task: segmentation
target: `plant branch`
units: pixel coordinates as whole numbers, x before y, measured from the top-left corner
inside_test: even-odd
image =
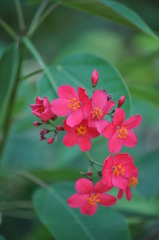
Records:
[[[19,25],[19,26],[22,31],[25,29],[25,25],[23,13],[20,1],[18,0],[14,0],[17,14]]]
[[[37,70],[31,73],[26,75],[27,76],[22,76],[21,79],[24,80],[25,80],[38,74],[43,72],[43,69],[38,69],[40,70]]]
[[[93,160],[93,159],[88,151],[87,150],[86,155],[88,160],[91,166],[92,165],[97,165],[101,167],[103,166],[103,165]]]
[[[41,66],[45,73],[48,79],[50,84],[53,89],[56,96],[57,96],[57,85],[47,66],[40,54],[29,39],[26,36],[23,40],[24,43],[26,47],[27,47],[34,57],[38,62]]]
[[[3,28],[13,39],[17,41],[18,40],[18,36],[15,32],[4,20],[0,18],[0,24]]]

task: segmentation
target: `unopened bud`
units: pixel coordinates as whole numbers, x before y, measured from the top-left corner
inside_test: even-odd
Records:
[[[124,104],[125,100],[125,96],[124,95],[120,97],[118,103],[118,108],[119,108]]]
[[[40,135],[44,135],[48,133],[50,131],[48,129],[44,129],[40,131]]]
[[[52,121],[53,119],[53,121],[57,119],[57,115],[55,114],[54,114],[51,119]]]
[[[92,72],[91,79],[91,80],[93,88],[95,88],[98,82],[99,75],[97,70],[96,69]]]
[[[36,121],[32,123],[34,124],[32,125],[37,126],[39,126],[43,123]]]
[[[112,99],[112,96],[109,94],[107,94],[107,99],[108,101]]]
[[[56,129],[59,131],[63,131],[64,129],[64,127],[60,125],[56,126]]]
[[[102,171],[99,171],[97,172],[99,177],[102,177]]]
[[[40,136],[40,141],[46,140],[45,136],[43,135]]]
[[[92,170],[91,172],[90,170],[87,174],[88,176],[92,176],[93,174]]]
[[[47,141],[48,144],[52,144],[54,140],[54,138],[49,138]]]

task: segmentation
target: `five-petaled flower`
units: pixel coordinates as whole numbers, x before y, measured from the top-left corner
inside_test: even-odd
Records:
[[[93,94],[91,99],[92,105],[92,110],[90,115],[88,118],[88,123],[90,127],[92,127],[96,128],[99,133],[101,133],[105,127],[109,124],[109,121],[105,120],[104,118],[107,113],[115,106],[115,102],[111,101],[112,100],[107,100],[107,96],[106,92],[105,92],[101,90],[96,90]]]
[[[125,121],[124,122],[125,117],[125,113],[123,109],[119,108],[116,109],[113,119],[113,122],[106,126],[103,131],[102,134],[104,137],[109,139],[108,144],[109,151],[112,153],[116,153],[120,151],[123,145],[127,147],[133,147],[135,146],[137,142],[137,138],[134,132],[130,131],[133,129],[137,127],[138,127],[141,122],[142,118],[140,115],[136,115],[129,118]]]
[[[103,167],[103,182],[108,186],[113,186],[120,189],[125,190],[126,190],[126,188],[130,187],[130,183],[131,179],[133,180],[132,176],[133,177],[138,175],[138,170],[134,164],[134,161],[132,156],[131,156],[127,153],[122,153],[112,156],[114,157],[110,156],[108,158],[104,160]]]
[[[42,120],[43,122],[47,122],[48,121],[52,118],[56,116],[55,115],[53,111],[51,109],[51,105],[47,97],[43,97],[45,98],[43,99],[38,96],[37,96],[36,100],[36,104],[31,104],[30,106],[32,109],[32,113]]]
[[[97,211],[97,203],[98,203],[104,206],[111,206],[115,204],[116,202],[116,197],[113,196],[109,194],[104,194],[112,188],[103,184],[103,181],[101,180],[96,183],[94,187],[93,182],[89,180],[84,178],[79,178],[81,179],[78,179],[75,185],[75,187],[76,191],[78,192],[69,197],[67,201],[70,207],[73,208],[80,208],[81,213],[84,214],[91,216]]]
[[[66,147],[71,147],[77,144],[78,144],[80,149],[85,152],[85,151],[89,151],[91,147],[91,138],[95,138],[99,136],[99,134],[96,129],[89,127],[88,128],[88,124],[87,120],[84,120],[79,124],[74,127],[71,128],[68,124],[67,126],[67,122],[65,119],[63,125],[64,126],[64,130],[68,133],[64,136],[63,141],[64,145],[68,146]]]
[[[55,113],[56,115],[61,116],[68,116],[66,121],[69,126],[72,127],[73,127],[78,124],[84,119],[85,119],[90,115],[91,109],[91,101],[88,96],[85,89],[81,87],[78,87],[78,94],[76,90],[76,89],[71,86],[67,85],[63,85],[58,88],[58,95],[60,98],[53,100],[52,105],[52,109]]]

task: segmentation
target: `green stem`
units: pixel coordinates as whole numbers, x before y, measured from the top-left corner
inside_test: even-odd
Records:
[[[18,36],[15,32],[4,20],[0,18],[0,24],[3,28],[13,39],[17,41],[18,40]]]
[[[57,96],[57,88],[58,88],[55,81],[48,68],[46,64],[40,54],[29,39],[26,37],[22,39],[24,40],[23,41],[25,45],[29,50],[37,61],[38,61],[45,73],[48,79],[50,84],[53,89],[56,96]]]
[[[40,70],[37,70],[31,73],[26,75],[27,76],[22,76],[21,79],[24,80],[25,80],[31,77],[43,72],[43,69],[38,69]]]
[[[25,28],[24,18],[22,9],[21,4],[19,0],[14,0],[17,13],[18,20],[20,29],[23,31]]]
[[[5,144],[8,134],[10,126],[10,123],[11,115],[13,107],[16,94],[18,86],[20,79],[20,75],[22,64],[23,56],[24,46],[20,41],[19,46],[19,60],[18,67],[17,71],[15,84],[13,88],[13,91],[12,91],[10,99],[11,99],[10,102],[7,113],[8,113],[6,117],[4,125],[2,138],[0,146],[0,158],[1,158]]]
[[[99,166],[102,167],[103,165],[93,160],[93,159],[88,151],[86,153],[87,158],[91,165],[95,165],[94,164]]]
[[[40,17],[42,13],[46,7],[49,2],[49,0],[43,0],[43,1],[37,11],[30,25],[27,35],[29,37],[33,34],[35,30],[38,23]]]

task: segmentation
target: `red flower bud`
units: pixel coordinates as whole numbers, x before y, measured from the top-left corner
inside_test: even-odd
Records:
[[[49,138],[47,141],[48,144],[52,144],[54,140],[54,138]]]
[[[95,87],[96,87],[96,86],[98,82],[99,75],[97,70],[95,69],[92,73],[91,78],[92,86]]]
[[[32,125],[37,126],[39,126],[43,123],[36,121],[32,123],[34,124]]]
[[[40,141],[46,140],[45,136],[43,135],[40,136]]]
[[[53,121],[57,119],[57,115],[55,113],[51,119],[52,121],[53,119]]]
[[[118,103],[118,108],[119,108],[124,104],[125,100],[125,96],[124,95],[120,97]]]
[[[40,131],[40,135],[44,135],[48,133],[50,131],[47,129],[43,129]]]
[[[63,131],[64,129],[64,127],[60,125],[56,126],[56,129],[59,131]]]
[[[93,174],[92,170],[91,172],[90,170],[87,174],[88,176],[92,176]]]

